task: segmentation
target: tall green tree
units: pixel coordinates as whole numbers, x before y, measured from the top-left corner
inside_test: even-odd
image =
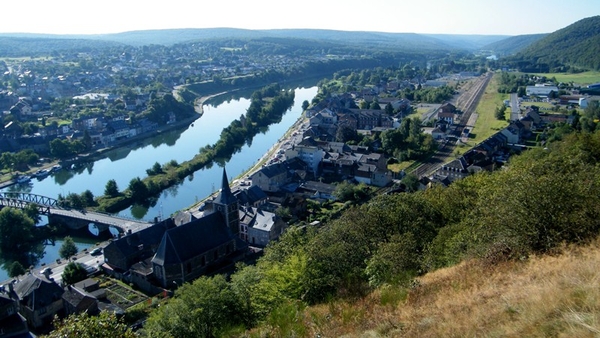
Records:
[[[19,253],[28,252],[31,247],[34,236],[35,225],[33,220],[22,211],[18,209],[7,207],[5,207],[0,210],[0,250],[3,254],[12,253],[10,252]]]
[[[74,241],[70,236],[66,236],[59,250],[59,254],[61,258],[66,259],[76,254],[78,251],[77,247]]]
[[[10,265],[8,271],[8,276],[11,278],[16,277],[20,275],[23,275],[26,271],[22,264],[21,263],[17,261],[13,261]]]
[[[115,180],[114,179],[110,179],[106,184],[105,186],[104,195],[111,197],[115,197],[119,195],[119,191],[118,186]]]
[[[237,326],[241,324],[238,304],[236,296],[223,276],[219,275],[212,277],[202,277],[191,283],[186,283],[177,290],[174,298],[151,314],[146,323],[144,329],[147,336],[152,337],[216,337],[233,326]]]
[[[63,284],[68,285],[74,284],[87,278],[87,272],[83,266],[79,263],[73,262],[69,262],[66,266],[63,272],[62,276],[62,280]]]
[[[148,189],[145,183],[138,177],[131,179],[128,188],[129,192],[129,196],[131,197],[133,201],[139,203],[143,203],[147,201],[148,195]]]

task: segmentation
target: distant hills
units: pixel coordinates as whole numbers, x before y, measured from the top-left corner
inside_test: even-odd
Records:
[[[58,35],[18,33],[8,33],[0,34],[0,56],[10,56],[36,54],[46,54],[54,50],[59,51],[71,49],[77,50],[96,47],[102,47],[124,45],[136,46],[151,45],[172,45],[182,43],[191,43],[200,41],[226,39],[247,39],[282,38],[299,39],[332,43],[338,45],[344,45],[365,47],[374,46],[378,48],[411,51],[452,50],[475,51],[486,45],[507,38],[507,36],[497,35],[486,36],[482,35],[425,34],[407,33],[396,33],[302,29],[251,30],[231,28],[210,28],[208,29],[173,29],[134,31],[111,34],[85,35]]]
[[[518,68],[529,67],[531,70],[544,72],[551,71],[564,71],[576,67],[585,69],[600,70],[600,16],[595,16],[580,20],[564,28],[549,34],[528,46],[517,54],[512,60],[521,66]]]
[[[514,36],[496,35],[468,35],[397,33],[308,29],[251,30],[232,28],[182,29],[149,30],[97,35],[60,35],[13,33],[0,34],[0,56],[32,56],[47,55],[59,51],[84,51],[104,47],[159,45],[168,46],[212,40],[267,41],[281,44],[285,40],[295,41],[294,45],[303,44],[316,45],[323,48],[330,46],[340,46],[364,48],[376,48],[380,50],[431,52],[432,51],[468,51],[491,50],[499,56],[514,55],[502,60],[508,64],[526,71],[546,72],[553,71],[569,71],[575,67],[600,70],[600,15],[588,18],[583,19],[553,33]]]
[[[500,56],[512,55],[521,51],[549,34],[531,34],[529,35],[523,35],[513,36],[497,41],[493,42],[482,47],[481,49],[486,50],[492,51],[495,55]]]

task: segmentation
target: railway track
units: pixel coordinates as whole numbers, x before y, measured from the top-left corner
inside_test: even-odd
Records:
[[[452,127],[451,133],[454,137],[443,144],[429,160],[418,167],[411,173],[420,178],[433,174],[436,170],[444,164],[448,157],[452,155],[459,139],[465,128],[472,114],[475,110],[493,74],[489,72],[484,76],[479,78],[475,84],[471,86],[468,90],[459,96],[456,101],[456,107],[463,112],[457,124]]]

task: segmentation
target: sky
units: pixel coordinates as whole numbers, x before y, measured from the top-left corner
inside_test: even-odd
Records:
[[[139,30],[185,28],[208,28],[225,27],[251,29],[274,29],[301,28],[404,33],[453,34],[512,35],[549,33],[565,27],[583,18],[600,15],[600,0],[378,0],[303,0],[299,1],[265,0],[175,0],[161,1],[135,0],[102,0],[98,1],[64,0],[38,0],[16,1],[3,1],[0,5],[0,33],[96,34],[105,34]]]

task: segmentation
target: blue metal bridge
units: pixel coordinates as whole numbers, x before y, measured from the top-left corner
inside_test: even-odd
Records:
[[[130,233],[138,231],[150,226],[154,223],[104,213],[72,209],[60,207],[57,199],[34,194],[13,192],[0,192],[0,206],[5,207],[10,207],[22,209],[32,204],[37,206],[40,214],[47,215],[54,218],[69,219],[74,222],[68,222],[72,228],[79,228],[93,223],[97,226],[107,228],[110,226],[117,228],[124,232]]]

